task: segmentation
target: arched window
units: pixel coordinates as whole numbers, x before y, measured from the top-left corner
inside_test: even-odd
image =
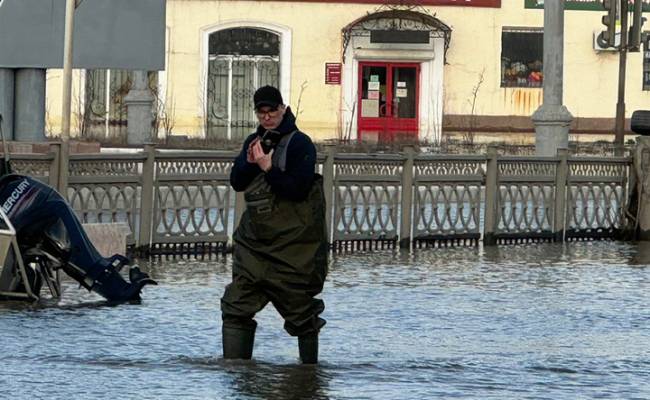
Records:
[[[253,131],[258,124],[254,113],[252,99],[254,93],[257,88],[264,85],[279,86],[280,74],[280,36],[267,30],[243,27],[217,31],[209,35],[209,55],[207,80],[206,119],[207,136],[215,138],[240,139],[245,137]]]

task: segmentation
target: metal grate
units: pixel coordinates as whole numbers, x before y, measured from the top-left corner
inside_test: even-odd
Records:
[[[78,125],[77,129],[82,137],[116,138],[125,139],[127,134],[127,109],[124,99],[132,87],[133,71],[113,69],[94,69],[86,71],[85,80],[83,102],[78,98],[76,102]],[[158,82],[158,72],[148,72],[150,91],[156,98]]]
[[[206,110],[206,136],[215,138],[238,139],[244,138],[256,128],[257,122],[253,109],[252,97],[257,88],[264,85],[278,86],[280,69],[279,62],[279,36],[271,32],[252,28],[235,28],[213,33],[210,37],[210,50],[208,69]]]

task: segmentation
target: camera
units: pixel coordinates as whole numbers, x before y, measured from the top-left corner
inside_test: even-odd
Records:
[[[282,135],[278,132],[273,130],[267,130],[262,137],[260,141],[263,150],[265,154],[268,154],[271,150],[275,148],[279,141]]]

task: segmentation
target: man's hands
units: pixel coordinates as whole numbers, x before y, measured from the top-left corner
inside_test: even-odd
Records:
[[[249,145],[247,151],[247,162],[250,163],[256,163],[254,158],[253,155],[253,148],[255,144],[259,142],[259,137],[256,137]]]
[[[272,159],[273,149],[266,155],[263,151],[259,137],[253,140],[250,144],[247,153],[247,161],[250,163],[254,163],[258,165],[264,172],[268,172],[272,166]]]

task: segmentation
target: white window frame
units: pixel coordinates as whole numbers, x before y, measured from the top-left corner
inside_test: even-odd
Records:
[[[239,20],[235,21],[229,21],[206,26],[200,29],[201,33],[201,70],[199,78],[199,86],[202,94],[203,104],[199,104],[199,114],[203,119],[207,114],[207,98],[208,92],[207,88],[209,64],[209,39],[210,35],[218,31],[236,28],[249,28],[266,30],[279,36],[280,42],[279,67],[280,73],[280,90],[284,98],[290,100],[285,102],[289,105],[291,97],[291,90],[290,83],[292,36],[292,32],[290,28],[285,26],[258,21],[246,21]],[[206,125],[204,122],[201,129],[203,137],[207,137]],[[228,132],[228,139],[231,136],[229,123]],[[229,78],[229,85],[232,83]],[[231,118],[229,109],[229,119]]]
[[[341,128],[343,132],[349,132],[351,141],[358,139],[358,83],[359,63],[365,61],[400,62],[407,62],[420,63],[420,81],[418,133],[418,137],[422,142],[437,143],[442,139],[442,122],[444,98],[443,93],[444,65],[444,38],[432,38],[430,49],[424,50],[404,49],[397,45],[392,47],[362,48],[353,42],[346,48],[342,74],[342,87]]]

